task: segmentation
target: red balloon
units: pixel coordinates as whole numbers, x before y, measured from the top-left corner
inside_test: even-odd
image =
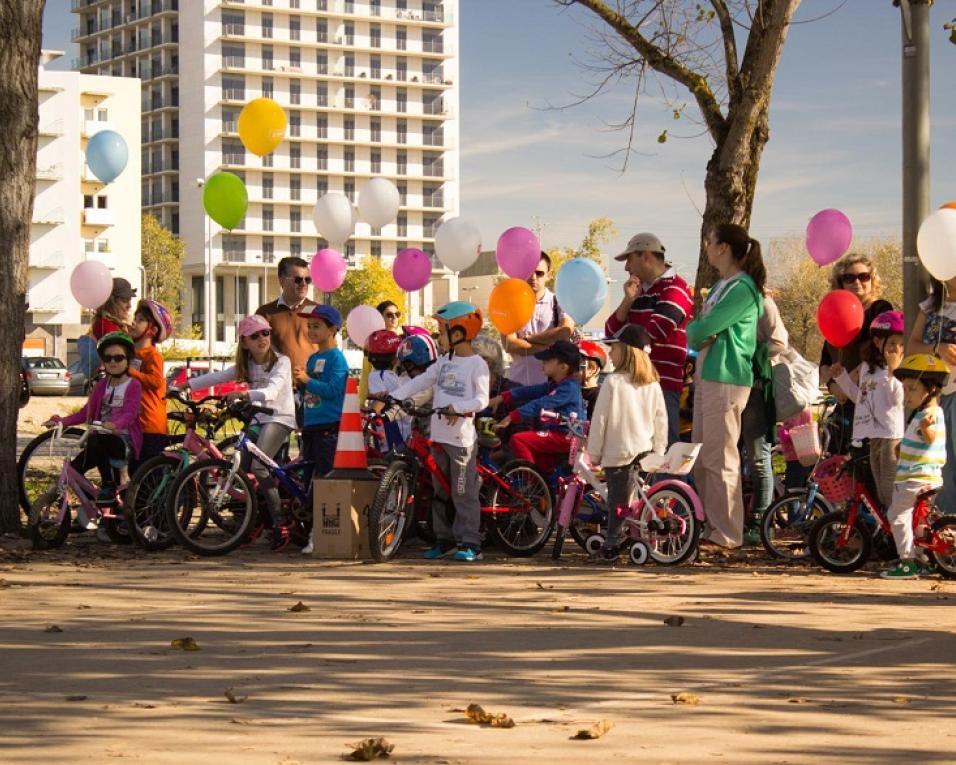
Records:
[[[834,347],[841,348],[847,345],[854,340],[862,329],[864,320],[864,308],[858,297],[849,291],[843,290],[834,290],[825,295],[818,308],[817,317],[817,324],[824,338]]]

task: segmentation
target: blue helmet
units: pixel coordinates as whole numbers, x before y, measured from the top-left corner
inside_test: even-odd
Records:
[[[402,365],[409,364],[418,368],[426,368],[437,360],[438,352],[434,340],[428,335],[415,334],[404,338],[397,350],[397,358]]]

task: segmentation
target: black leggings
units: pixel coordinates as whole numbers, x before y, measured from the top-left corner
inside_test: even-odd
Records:
[[[83,450],[71,462],[72,467],[83,475],[95,466],[98,470],[103,485],[119,485],[119,471],[113,466],[111,461],[126,462],[127,458],[127,449],[126,442],[118,435],[106,433],[92,433],[89,438]]]

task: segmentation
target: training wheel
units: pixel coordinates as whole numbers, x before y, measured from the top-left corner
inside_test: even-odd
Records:
[[[605,540],[604,536],[601,534],[590,534],[585,541],[585,549],[589,555],[596,555],[603,549]]]
[[[632,563],[639,566],[645,564],[649,557],[649,549],[645,542],[641,541],[635,541],[629,549],[629,558]]]

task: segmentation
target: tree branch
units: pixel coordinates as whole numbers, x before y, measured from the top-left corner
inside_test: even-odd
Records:
[[[739,98],[740,89],[739,71],[737,49],[733,21],[725,0],[710,0],[719,21],[724,49],[725,66],[729,99],[732,103]]]

